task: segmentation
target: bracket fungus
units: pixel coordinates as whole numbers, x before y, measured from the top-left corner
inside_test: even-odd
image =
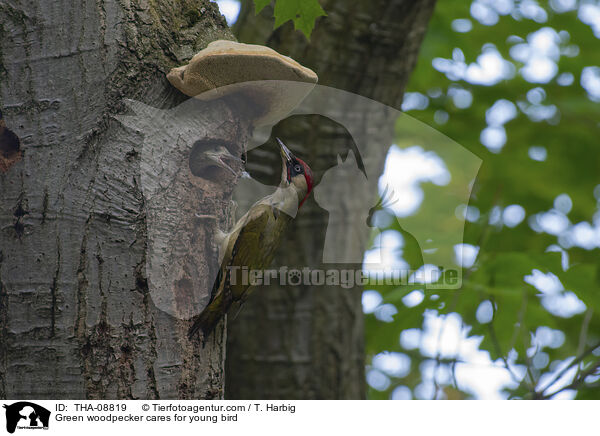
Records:
[[[241,108],[251,118],[252,124],[256,126],[274,124],[292,111],[312,89],[318,79],[315,73],[292,59],[264,46],[247,44],[224,40],[219,40],[213,42],[195,55],[187,65],[172,69],[166,76],[170,83],[184,94],[203,100],[209,100],[230,96],[234,105]],[[300,82],[308,86],[289,86],[289,82]]]

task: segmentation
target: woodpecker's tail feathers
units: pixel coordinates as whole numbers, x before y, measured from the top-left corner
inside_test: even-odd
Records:
[[[188,331],[188,339],[191,340],[197,335],[201,328],[201,324],[196,320],[193,325],[192,325]]]
[[[215,310],[215,305],[209,304],[199,316],[195,319],[193,324],[190,328],[188,332],[188,337],[190,340],[194,338],[201,330],[204,341],[213,331],[222,317],[220,310]]]

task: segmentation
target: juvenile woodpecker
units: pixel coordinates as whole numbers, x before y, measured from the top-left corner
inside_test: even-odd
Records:
[[[283,165],[280,185],[274,193],[256,202],[244,216],[237,222],[229,233],[223,236],[220,250],[221,266],[214,284],[209,304],[194,320],[188,334],[190,339],[201,329],[205,341],[218,322],[229,310],[233,304],[243,302],[250,292],[250,285],[242,280],[241,268],[246,267],[250,270],[263,270],[271,264],[276,250],[291,221],[314,187],[312,171],[306,163],[292,154],[290,150],[277,138]],[[236,274],[233,280],[231,274]]]
[[[218,167],[230,172],[235,175],[236,173],[230,164],[237,163],[241,163],[243,159],[233,156],[225,146],[221,144],[213,144],[207,149],[199,151],[198,152],[194,149],[190,157],[190,168],[193,174],[203,176],[210,174],[207,170],[211,168]]]

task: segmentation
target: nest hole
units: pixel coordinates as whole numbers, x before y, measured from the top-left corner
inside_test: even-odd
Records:
[[[21,146],[19,137],[11,130],[7,127],[1,111],[0,112],[0,171],[4,173],[13,165],[21,159]]]

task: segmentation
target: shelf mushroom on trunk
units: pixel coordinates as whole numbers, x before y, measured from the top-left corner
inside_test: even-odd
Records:
[[[211,43],[203,50],[196,54],[187,65],[172,69],[166,76],[171,84],[186,95],[204,100],[209,100],[222,97],[232,97],[235,105],[239,105],[242,113],[252,119],[253,126],[262,126],[276,123],[292,111],[312,89],[318,79],[315,73],[292,59],[264,46],[247,44],[224,40],[219,40]]]

